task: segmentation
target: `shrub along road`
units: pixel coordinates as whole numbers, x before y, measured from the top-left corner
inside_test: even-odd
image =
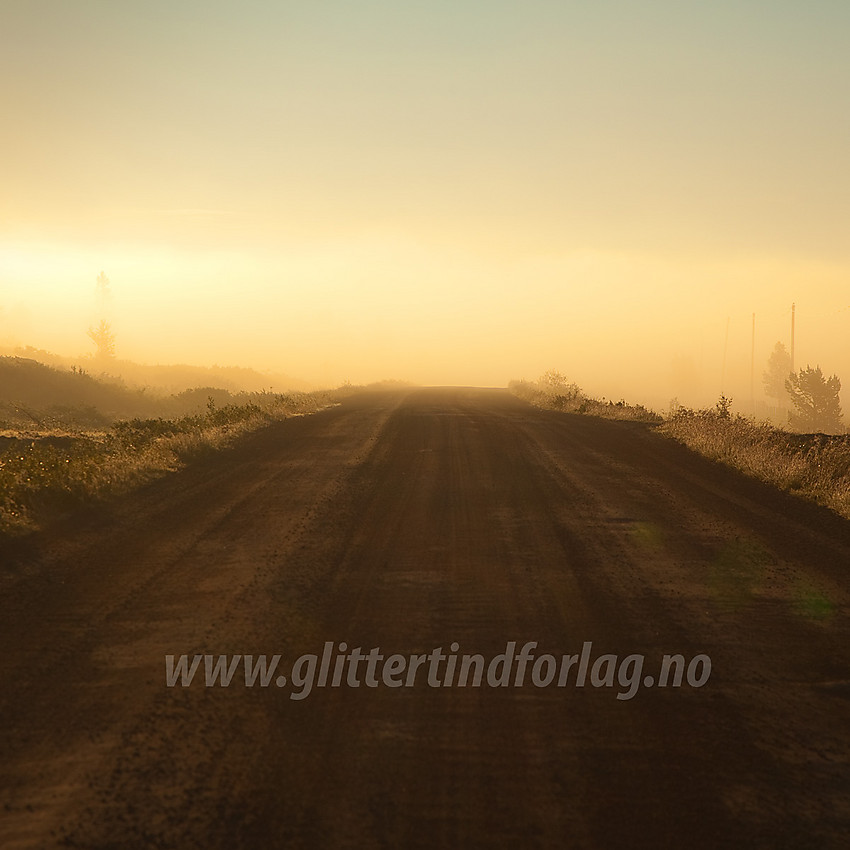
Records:
[[[850,629],[848,625],[849,522],[693,454],[642,424],[613,422],[531,408],[502,390],[431,389],[355,396],[334,409],[273,424],[229,449],[109,505],[70,518],[0,552],[0,847],[142,848],[375,847],[840,847],[850,830]],[[292,661],[305,654],[321,655],[327,641],[366,653],[426,655],[410,687],[390,685],[406,678],[375,666],[370,687],[366,666],[343,659],[340,687],[296,688]],[[246,687],[241,666],[229,687],[204,687],[204,663],[190,687],[167,687],[165,656],[281,654],[280,666],[268,686]],[[455,685],[464,654],[496,659],[510,642],[534,643],[522,686],[515,686],[519,663],[512,659],[506,686],[430,686],[434,648],[456,656]],[[538,687],[549,668],[538,657],[580,654],[587,642],[591,669],[582,688],[576,664],[563,686]],[[663,654],[710,658],[710,678],[700,687],[706,659],[691,664],[691,684],[656,686]],[[641,654],[648,688],[624,661]],[[446,683],[449,659],[436,660],[434,683]]]

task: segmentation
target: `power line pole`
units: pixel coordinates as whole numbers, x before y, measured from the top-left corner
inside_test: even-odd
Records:
[[[791,347],[790,351],[791,367],[791,372],[794,373],[795,357],[795,303],[792,303],[791,314]]]
[[[754,376],[755,350],[755,320],[756,314],[752,313],[751,354],[750,398],[752,413],[755,418]]]
[[[721,376],[721,396],[725,395],[725,378],[727,357],[729,330],[730,317],[727,315],[723,356]]]

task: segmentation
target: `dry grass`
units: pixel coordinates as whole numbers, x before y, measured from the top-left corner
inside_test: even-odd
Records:
[[[227,446],[240,435],[281,418],[312,413],[334,403],[347,390],[286,394],[254,393],[250,402],[217,407],[211,401],[206,412],[174,418],[119,420],[106,429],[92,430],[65,420],[60,423],[43,416],[35,416],[29,427],[0,430],[0,533],[15,534],[32,529],[46,516],[70,509],[83,502],[115,495],[163,474],[180,468],[198,458]]]
[[[586,396],[576,384],[570,382],[559,373],[549,371],[535,382],[524,381],[510,381],[509,389],[513,394],[538,407],[611,419],[650,422],[661,422],[663,417],[642,405],[627,404],[623,399],[617,402],[594,399]]]
[[[693,410],[680,407],[667,419],[641,405],[596,400],[586,397],[579,387],[556,372],[548,372],[535,382],[513,381],[508,387],[514,394],[539,407],[608,418],[659,423],[658,431],[681,442],[701,454],[784,490],[792,492],[825,506],[850,520],[850,436],[833,436],[821,434],[793,434],[773,426],[730,413],[731,400],[722,397],[714,409]]]
[[[707,457],[717,460],[782,489],[791,491],[825,506],[850,519],[850,436],[807,435],[792,434],[765,423],[759,423],[741,416],[724,415],[716,410],[699,410],[679,409],[659,428],[660,432],[674,438]]]

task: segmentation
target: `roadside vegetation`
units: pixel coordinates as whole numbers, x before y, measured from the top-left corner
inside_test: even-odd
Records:
[[[508,386],[514,394],[539,407],[608,418],[647,422],[656,426],[659,433],[676,440],[705,456],[735,468],[755,478],[823,505],[850,520],[850,434],[796,433],[731,412],[732,400],[722,395],[714,408],[692,409],[675,405],[666,418],[642,406],[588,398],[576,384],[570,382],[559,373],[550,371],[535,382],[514,381]],[[807,369],[789,381],[789,393],[797,412],[791,423],[815,424],[826,423],[836,428],[842,414],[834,399],[838,391],[823,378],[830,392],[821,393],[824,402],[818,402],[818,390],[809,390],[807,397],[792,392],[807,381],[819,388],[821,380],[819,370],[813,381],[810,376],[816,371]],[[828,418],[822,418],[821,408]]]
[[[714,409],[693,410],[685,408],[676,409],[660,428],[660,432],[677,440],[706,456],[719,461],[761,480],[819,503],[850,519],[850,435],[797,434],[729,412],[728,399],[722,398]]]
[[[59,370],[23,358],[0,358],[0,534],[24,533],[38,525],[39,521],[88,501],[109,497],[186,465],[203,456],[231,444],[238,436],[282,418],[313,413],[338,401],[355,388],[306,392],[275,393],[269,392],[236,393],[210,387],[193,389],[162,397],[104,382],[78,371]]]
[[[559,372],[550,369],[536,381],[519,380],[510,382],[509,389],[513,394],[534,405],[541,408],[602,417],[612,419],[660,423],[662,419],[661,415],[641,405],[628,404],[623,400],[615,401],[595,399],[584,394],[578,385],[571,382]]]

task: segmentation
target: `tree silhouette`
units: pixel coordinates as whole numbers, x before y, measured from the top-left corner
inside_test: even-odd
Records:
[[[111,298],[110,280],[103,270],[96,277],[95,296],[98,312],[101,318],[96,328],[89,327],[87,335],[96,345],[95,359],[105,362],[113,360],[115,356],[115,337],[109,319],[109,309]]]
[[[785,397],[786,387],[786,382],[792,370],[791,358],[785,347],[781,342],[777,342],[768,360],[767,368],[762,377],[765,394],[769,397],[775,399],[781,405]]]
[[[96,280],[96,296],[99,306],[103,311],[111,297],[110,282],[104,271],[101,271]]]
[[[111,330],[110,323],[102,319],[96,328],[89,328],[87,334],[96,346],[96,350],[95,357],[100,360],[111,360],[115,358],[115,337]]]
[[[797,373],[791,373],[784,383],[796,411],[790,415],[790,423],[795,429],[805,433],[816,432],[833,433],[841,431],[842,427],[841,423],[842,413],[839,400],[841,381],[834,375],[826,380],[819,366],[815,368],[808,366]]]

